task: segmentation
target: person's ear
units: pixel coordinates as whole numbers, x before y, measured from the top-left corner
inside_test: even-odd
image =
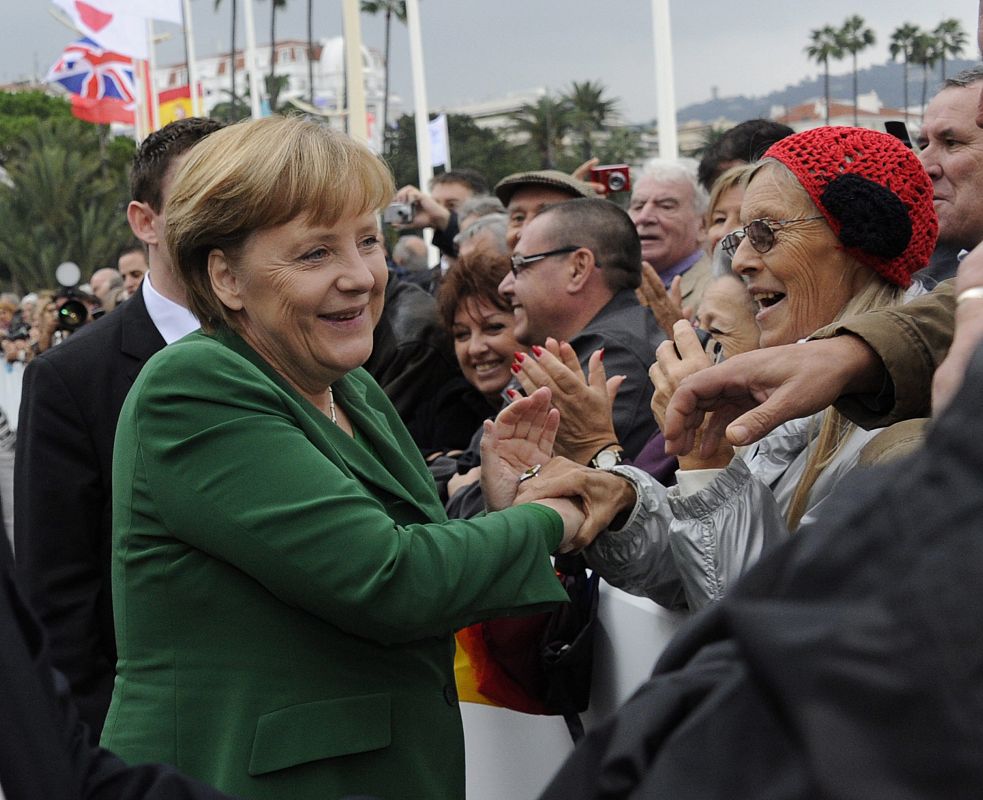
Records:
[[[148,245],[154,245],[163,244],[158,239],[154,223],[158,214],[146,203],[133,200],[129,203],[126,210],[127,221],[134,235],[141,241]]]
[[[240,281],[234,273],[223,251],[216,248],[208,253],[208,273],[212,288],[219,300],[228,308],[233,311],[240,311],[243,307],[240,290]]]
[[[587,248],[580,248],[571,255],[568,270],[567,292],[574,293],[581,291],[587,284],[594,272],[598,270],[593,252]]]

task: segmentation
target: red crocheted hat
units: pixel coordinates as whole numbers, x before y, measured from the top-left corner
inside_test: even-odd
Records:
[[[848,252],[888,280],[903,287],[910,286],[912,273],[926,266],[935,247],[938,231],[938,221],[934,210],[932,182],[914,153],[893,136],[869,129],[846,127],[820,127],[792,135],[773,144],[762,158],[773,158],[790,169],[814,202]]]

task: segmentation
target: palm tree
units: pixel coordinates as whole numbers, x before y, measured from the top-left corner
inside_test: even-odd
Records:
[[[271,90],[276,84],[275,66],[276,62],[276,17],[278,9],[286,6],[286,0],[271,0],[270,33],[270,63],[269,74],[266,81],[271,113],[274,111],[275,102]]]
[[[929,72],[939,60],[941,56],[939,40],[930,32],[923,31],[915,39],[911,61],[921,66],[923,70],[923,81],[921,103],[921,119],[924,120],[924,112],[927,101],[927,89]]]
[[[237,24],[237,0],[230,0],[231,12],[231,34],[230,57],[230,92],[231,102],[233,106],[237,103],[236,84],[236,46]],[[222,0],[215,0],[214,6],[216,10],[220,7]]]
[[[391,20],[394,15],[402,23],[406,24],[406,5],[405,0],[361,0],[361,9],[362,13],[376,14],[381,11],[385,13],[384,67],[384,89],[382,123],[383,141],[387,140],[385,134],[388,129],[388,111],[390,67],[390,46]]]
[[[827,25],[821,28],[812,30],[810,35],[811,43],[805,49],[807,56],[823,66],[824,74],[825,121],[828,126],[830,119],[829,109],[830,103],[829,76],[829,58],[840,60],[844,55],[838,33],[833,27]]]
[[[616,110],[617,100],[603,98],[605,87],[599,82],[585,81],[581,83],[574,81],[569,91],[563,95],[570,109],[571,126],[576,131],[581,144],[583,160],[591,159],[593,152],[593,133],[605,129],[610,118]]]
[[[966,33],[962,28],[960,21],[954,18],[949,18],[940,22],[933,32],[938,44],[938,54],[941,61],[941,77],[943,84],[946,79],[946,56],[956,58],[963,54],[968,38]]]
[[[510,115],[514,132],[528,136],[528,143],[538,152],[541,168],[548,169],[554,168],[563,148],[563,141],[571,126],[571,109],[568,101],[563,97],[555,98],[547,93],[534,104],[526,103]]]
[[[857,54],[861,51],[874,44],[876,40],[873,30],[866,26],[865,20],[860,15],[852,15],[846,19],[838,33],[841,47],[852,55],[853,73],[853,85],[854,125],[858,125],[858,113],[857,102],[858,92],[857,81],[858,77]]]
[[[899,55],[903,56],[903,65],[904,112],[905,122],[908,123],[909,91],[909,68],[916,39],[922,32],[918,26],[911,23],[904,23],[892,33],[889,49],[892,60],[897,60]]]

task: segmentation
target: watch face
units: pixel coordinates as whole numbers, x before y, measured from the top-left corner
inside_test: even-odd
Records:
[[[621,462],[620,452],[613,450],[604,450],[595,457],[594,463],[597,468],[603,469],[607,469],[617,465]]]

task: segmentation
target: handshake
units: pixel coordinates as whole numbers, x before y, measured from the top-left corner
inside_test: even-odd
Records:
[[[481,484],[487,507],[491,510],[500,510],[518,503],[533,502],[552,509],[562,517],[564,533],[557,552],[563,553],[580,550],[590,544],[618,515],[631,510],[636,502],[635,489],[629,481],[615,473],[583,466],[565,458],[552,455],[561,413],[551,406],[551,390],[544,387],[514,401],[500,412],[494,421],[485,421],[481,447]]]

